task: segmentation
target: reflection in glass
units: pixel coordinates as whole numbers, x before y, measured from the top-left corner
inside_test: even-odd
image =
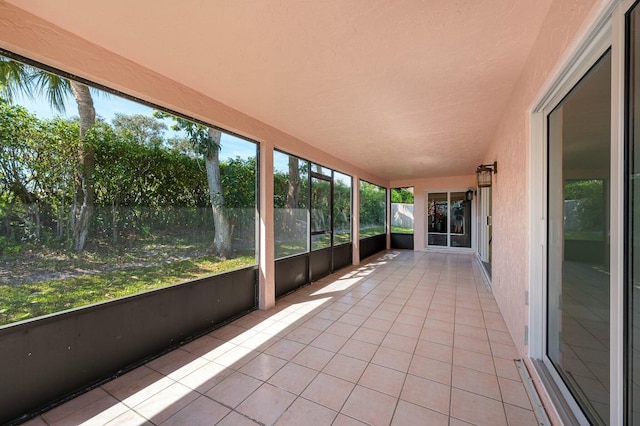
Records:
[[[587,417],[595,424],[607,424],[609,417],[609,312],[609,208],[608,190],[610,179],[610,146],[611,62],[609,53],[603,57],[548,116],[548,261],[547,356]]]
[[[451,216],[452,218],[450,226],[451,238],[451,247],[471,247],[471,236],[470,232],[471,224],[471,202],[466,200],[465,192],[453,192],[450,194],[451,202]]]

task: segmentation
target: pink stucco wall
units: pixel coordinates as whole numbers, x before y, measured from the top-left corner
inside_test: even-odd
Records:
[[[536,98],[540,95],[548,80],[554,78],[559,65],[588,27],[597,14],[602,2],[597,0],[555,0],[552,5],[522,74],[503,114],[489,150],[483,162],[488,163],[498,161],[499,173],[494,176],[493,199],[493,247],[492,282],[493,292],[515,344],[525,361],[528,349],[525,345],[525,327],[528,323],[529,307],[525,305],[525,294],[529,287],[529,269],[540,265],[529,265],[529,178],[530,120],[530,111]],[[558,421],[550,411],[554,424]],[[543,403],[548,403],[543,392]]]
[[[525,305],[525,293],[528,288],[529,254],[528,158],[530,139],[530,109],[548,79],[553,77],[554,69],[582,33],[596,14],[601,2],[594,0],[556,0],[552,5],[523,72],[504,112],[484,162],[498,161],[499,173],[494,176],[493,199],[493,284],[494,294],[517,346],[522,354],[527,354],[524,342],[524,333],[528,312]]]

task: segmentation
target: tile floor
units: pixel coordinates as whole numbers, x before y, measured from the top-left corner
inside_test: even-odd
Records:
[[[536,419],[514,362],[518,355],[496,303],[485,287],[474,257],[464,254],[422,253],[407,251],[388,251],[359,266],[344,269],[282,299],[270,311],[255,311],[236,321],[45,413],[30,421],[29,425],[119,424],[134,425],[272,425],[364,425],[537,425]]]

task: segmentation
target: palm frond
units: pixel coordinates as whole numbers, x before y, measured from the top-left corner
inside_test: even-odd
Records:
[[[71,87],[68,79],[47,72],[42,70],[37,70],[33,77],[35,89],[46,98],[50,106],[60,113],[64,113],[66,109],[66,102],[67,98],[71,93]]]
[[[7,101],[11,102],[22,96],[33,100],[33,78],[35,69],[27,65],[0,56],[0,93],[4,96]]]

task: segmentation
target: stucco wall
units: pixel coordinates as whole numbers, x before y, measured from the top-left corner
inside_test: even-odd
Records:
[[[548,80],[553,77],[554,72],[562,58],[576,41],[596,14],[601,2],[593,0],[554,1],[514,92],[505,110],[484,163],[498,161],[499,174],[494,175],[493,200],[493,284],[494,294],[513,337],[514,342],[522,354],[527,354],[524,342],[524,333],[528,312],[524,304],[526,291],[528,287],[529,220],[528,189],[528,170],[530,135],[530,109]]]
[[[525,328],[528,324],[529,307],[525,305],[525,294],[528,289],[529,268],[536,268],[540,265],[529,265],[528,260],[530,243],[529,232],[529,178],[530,110],[549,80],[554,78],[564,58],[572,49],[599,11],[602,1],[592,0],[555,0],[551,7],[522,74],[503,114],[484,163],[498,162],[499,173],[494,176],[493,197],[493,243],[492,286],[494,295],[517,348],[525,360],[528,350],[525,344]],[[555,424],[559,419],[552,418]]]

